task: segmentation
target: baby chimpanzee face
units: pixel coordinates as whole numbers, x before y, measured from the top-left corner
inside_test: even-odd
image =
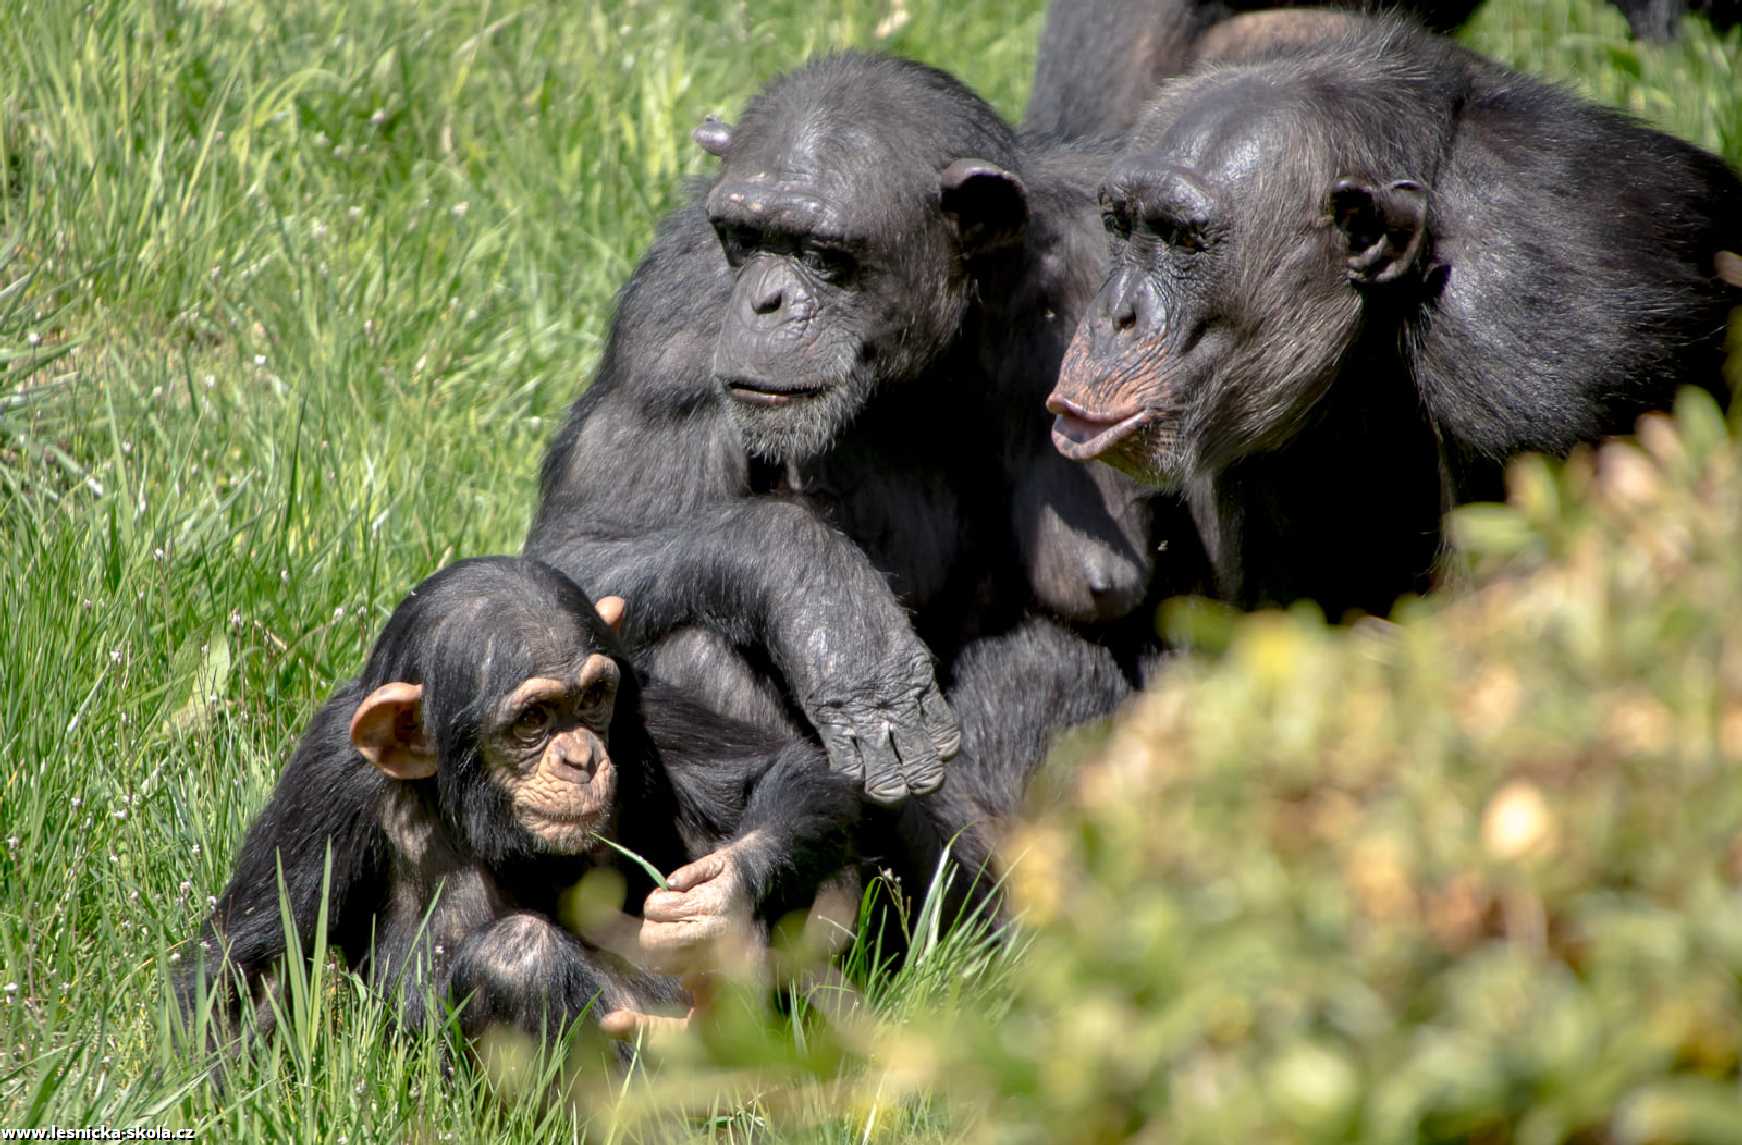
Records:
[[[608,656],[594,653],[572,675],[534,676],[518,685],[487,718],[479,738],[486,778],[507,792],[515,821],[549,853],[573,854],[589,848],[595,835],[607,829],[615,802],[618,775],[606,749],[619,681],[619,668]]]
[[[527,853],[571,855],[585,852],[612,830],[621,776],[606,747],[622,684],[620,667],[609,651],[625,610],[621,598],[601,597],[596,606],[572,583],[538,562],[491,559],[459,563],[425,581],[396,609],[370,658],[362,683],[367,690],[350,721],[350,738],[358,753],[394,781],[421,784],[423,805],[456,827],[472,850],[489,861]]]

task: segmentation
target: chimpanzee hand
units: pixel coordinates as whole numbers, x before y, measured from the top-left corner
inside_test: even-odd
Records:
[[[705,970],[724,970],[730,973],[753,973],[759,968],[762,944],[754,919],[754,903],[748,883],[727,847],[709,854],[673,872],[667,879],[669,890],[653,890],[645,900],[639,943],[642,957],[649,968],[664,973],[683,975]]]
[[[845,655],[834,651],[848,642],[822,639],[810,660],[811,670],[793,681],[802,706],[829,755],[832,768],[863,780],[866,798],[883,805],[900,804],[909,794],[925,794],[937,789],[944,779],[944,763],[960,749],[960,725],[938,688],[927,650],[910,631],[902,632],[895,655],[862,668],[868,658],[862,645]]]

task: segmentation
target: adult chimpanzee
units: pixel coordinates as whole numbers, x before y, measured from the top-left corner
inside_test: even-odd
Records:
[[[1168,87],[1106,179],[1101,195],[1114,263],[1068,354],[1053,397],[1056,445],[1070,458],[1100,459],[1188,494],[1224,594],[1243,604],[1314,598],[1334,617],[1351,608],[1383,613],[1398,595],[1427,587],[1442,542],[1441,514],[1449,504],[1500,495],[1504,461],[1526,450],[1561,455],[1580,442],[1631,430],[1640,412],[1667,406],[1680,385],[1720,386],[1726,316],[1739,297],[1721,275],[1742,242],[1742,183],[1718,158],[1409,27],[1376,20],[1337,40],[1249,65],[1217,69]]]
[[[1648,40],[1669,40],[1677,35],[1682,19],[1692,12],[1704,15],[1716,31],[1724,33],[1742,23],[1742,0],[1611,0],[1612,4],[1625,15],[1634,36]]]
[[[1434,30],[1451,31],[1467,20],[1483,0],[1232,0],[1053,0],[1048,8],[1023,128],[1069,139],[1107,132],[1124,133],[1135,125],[1164,80],[1183,74],[1200,61],[1231,58],[1250,48],[1314,39],[1341,26],[1343,14],[1328,9],[1384,8],[1407,12]]]
[[[646,1014],[680,1000],[682,990],[579,938],[559,921],[559,898],[590,870],[613,867],[624,879],[627,914],[642,916],[635,952],[670,960],[733,928],[745,934],[809,903],[817,885],[848,861],[847,841],[860,810],[856,786],[828,769],[816,747],[722,718],[653,681],[641,688],[616,651],[621,599],[590,600],[564,576],[537,562],[497,558],[463,561],[428,578],[394,611],[358,678],[340,687],[314,718],[263,813],[249,831],[180,994],[193,1007],[201,972],[217,976],[219,1028],[232,1028],[247,995],[265,1026],[273,1008],[261,1004],[287,944],[279,907],[279,871],[301,950],[312,948],[330,855],[327,938],[378,987],[399,997],[402,1021],[420,1024],[427,992],[464,1005],[460,1024],[469,1037],[499,1022],[536,1035],[588,1009]],[[601,840],[618,842],[671,874],[665,891]]]
[[[759,722],[802,721],[817,730],[835,767],[862,777],[869,798],[887,804],[936,789],[958,744],[958,727],[934,677],[933,654],[947,667],[965,641],[1015,622],[1033,606],[1085,623],[1116,619],[1146,597],[1156,574],[1151,504],[1113,504],[1092,474],[1049,458],[1039,412],[1078,312],[1093,292],[1105,251],[1093,208],[1093,181],[1113,155],[1105,144],[1028,151],[990,107],[947,74],[907,61],[846,53],[817,60],[767,85],[734,128],[710,119],[695,136],[723,164],[703,194],[671,215],[622,294],[599,371],[551,447],[526,552],[637,602],[630,628],[643,665]]]
[[[1407,15],[1433,31],[1449,32],[1463,25],[1483,3],[1479,0],[1051,0],[1042,36],[1023,128],[1067,139],[1133,128],[1162,81],[1184,73],[1199,63],[1237,58],[1253,50],[1317,39],[1340,30],[1348,10],[1387,11]],[[1635,37],[1660,40],[1673,38],[1684,14],[1701,12],[1720,33],[1742,22],[1742,0],[1610,0],[1626,17]]]

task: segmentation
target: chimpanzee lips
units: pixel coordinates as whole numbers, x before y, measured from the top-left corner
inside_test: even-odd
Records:
[[[1056,449],[1064,456],[1075,461],[1088,461],[1097,458],[1135,433],[1152,419],[1152,412],[1142,409],[1129,413],[1106,413],[1088,410],[1068,400],[1055,397],[1048,400],[1048,407],[1056,416],[1051,437]]]
[[[726,390],[733,399],[749,405],[768,407],[777,407],[812,398],[823,392],[823,387],[778,387],[759,380],[740,378],[725,379]]]

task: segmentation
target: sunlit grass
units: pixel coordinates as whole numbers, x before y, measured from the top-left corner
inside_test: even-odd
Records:
[[[205,1140],[548,1140],[578,1133],[568,1111],[491,1099],[474,1073],[445,1077],[440,1039],[401,1039],[353,977],[328,973],[280,1040],[223,1094],[204,1084],[204,1064],[172,1044],[162,989],[176,947],[194,933],[301,725],[358,658],[403,589],[453,557],[516,550],[529,516],[538,451],[593,364],[616,291],[685,178],[705,169],[687,134],[706,112],[734,113],[761,80],[821,49],[881,45],[951,68],[1014,116],[1025,96],[1041,5],[908,0],[906,23],[878,41],[891,7],[880,0],[568,4],[114,0],[91,5],[0,2],[0,660],[0,1126],[159,1123],[197,1126]],[[1000,1006],[1006,959],[970,935],[942,943],[893,979],[862,948],[855,971],[881,1016],[841,1086],[818,1083],[792,1099],[727,1084],[704,1117],[677,1113],[597,1131],[602,1138],[950,1137],[973,1118],[904,1089],[902,1022],[915,1012]],[[1471,42],[1742,160],[1741,52],[1694,20],[1680,45],[1629,45],[1620,16],[1594,2],[1504,0],[1482,13]],[[633,1104],[650,1077],[636,1072],[612,1100]]]

